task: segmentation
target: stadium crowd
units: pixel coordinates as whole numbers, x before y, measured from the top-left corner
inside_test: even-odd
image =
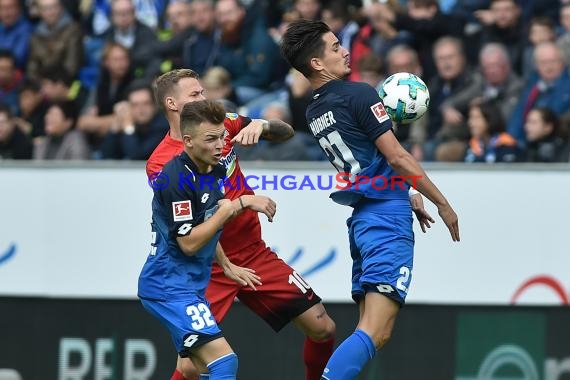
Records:
[[[306,123],[305,110],[311,98],[309,83],[300,73],[291,70],[280,55],[278,45],[287,24],[296,19],[321,19],[328,24],[351,54],[352,73],[348,80],[366,82],[378,89],[388,74],[404,71],[417,74],[427,82],[432,97],[428,115],[409,125],[395,127],[398,139],[420,161],[507,162],[569,162],[570,94],[570,0],[519,1],[515,0],[247,0],[0,0],[0,159],[90,159],[145,160],[168,131],[168,124],[153,100],[151,81],[158,75],[174,68],[187,67],[199,73],[207,98],[223,100],[227,110],[255,118],[281,119],[293,125],[297,135],[285,144],[262,142],[256,147],[238,150],[242,159],[265,160],[325,160]]]

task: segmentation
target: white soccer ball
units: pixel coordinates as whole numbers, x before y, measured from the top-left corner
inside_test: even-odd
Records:
[[[422,117],[426,112],[429,106],[430,97],[428,88],[421,78],[413,74],[404,72],[400,72],[392,75],[384,81],[379,91],[379,95],[383,102],[386,111],[392,120],[398,124],[408,124]]]

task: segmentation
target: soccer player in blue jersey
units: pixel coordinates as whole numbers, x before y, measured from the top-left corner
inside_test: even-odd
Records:
[[[343,175],[346,185],[343,189],[331,194],[332,201],[355,208],[347,222],[352,262],[352,297],[359,304],[360,318],[355,332],[338,346],[326,366],[322,378],[329,380],[341,380],[356,379],[363,367],[389,339],[398,311],[405,301],[412,275],[414,236],[412,228],[412,213],[408,197],[409,185],[403,178],[410,182],[438,208],[438,212],[450,232],[453,241],[459,241],[458,217],[446,199],[411,155],[399,143],[392,132],[392,124],[375,89],[366,84],[342,81],[350,72],[349,54],[326,24],[320,21],[299,20],[291,23],[282,39],[281,50],[287,61],[310,81],[313,91],[312,100],[305,114],[313,134],[335,168]]]
[[[145,309],[167,327],[180,357],[190,357],[201,373],[210,372],[202,377],[212,380],[236,378],[238,362],[237,357],[223,336],[210,310],[205,294],[209,280],[214,256],[221,248],[218,241],[224,224],[246,208],[240,197],[232,201],[224,199],[222,182],[227,174],[225,168],[220,164],[226,131],[224,121],[226,114],[223,106],[216,102],[205,100],[186,104],[181,113],[181,132],[184,144],[184,152],[176,156],[163,167],[162,180],[168,178],[171,182],[164,188],[154,187],[152,206],[153,245],[139,277],[138,294]],[[271,221],[276,211],[275,203],[271,201],[261,210]]]

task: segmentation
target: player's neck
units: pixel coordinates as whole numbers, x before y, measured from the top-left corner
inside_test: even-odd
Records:
[[[192,161],[198,170],[199,175],[200,174],[206,174],[212,171],[213,170],[213,166],[209,164],[205,163],[194,156],[192,152],[185,150],[186,153]]]
[[[182,141],[182,137],[180,129],[180,117],[178,113],[170,113],[167,115],[167,119],[170,127],[170,131],[169,133],[171,138],[175,140]]]

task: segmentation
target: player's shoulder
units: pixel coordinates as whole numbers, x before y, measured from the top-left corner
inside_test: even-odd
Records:
[[[162,172],[171,174],[180,171],[180,170],[184,165],[184,164],[181,157],[183,153],[179,153],[181,154],[176,154],[175,156],[165,163],[162,169]]]
[[[378,94],[374,88],[367,83],[350,81],[345,81],[343,87],[344,92],[357,96],[357,99],[364,95],[373,95],[378,97]]]

